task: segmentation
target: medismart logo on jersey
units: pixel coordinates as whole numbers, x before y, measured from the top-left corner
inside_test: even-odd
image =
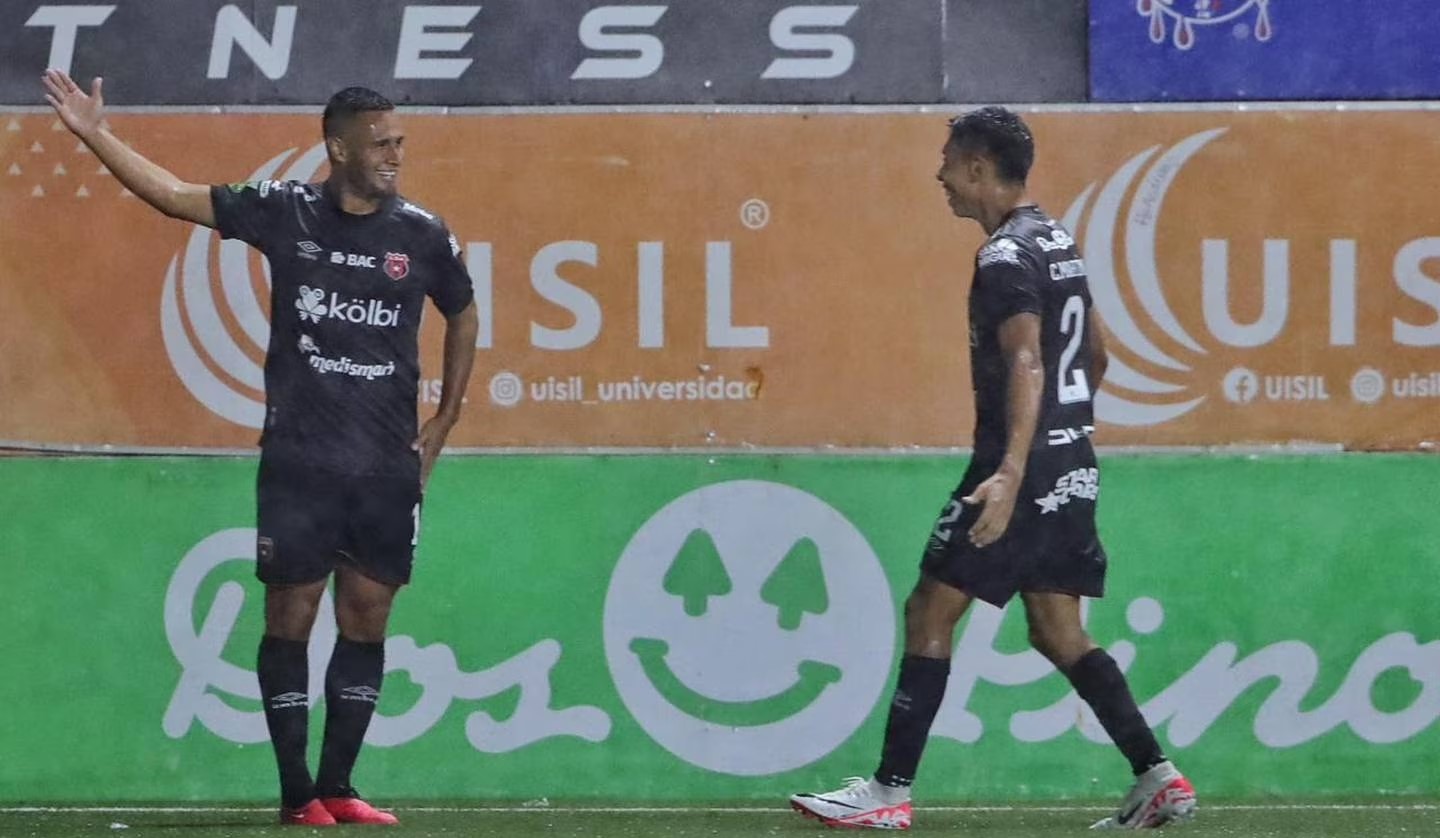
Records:
[[[1331,402],[1339,366],[1353,347],[1427,348],[1440,346],[1440,281],[1422,269],[1427,260],[1440,258],[1440,237],[1425,236],[1400,244],[1389,261],[1389,289],[1376,276],[1362,284],[1360,253],[1374,254],[1374,245],[1354,238],[1335,238],[1325,242],[1268,237],[1264,227],[1242,231],[1263,241],[1235,246],[1210,230],[1274,223],[1310,231],[1306,205],[1294,204],[1290,217],[1277,219],[1237,212],[1239,221],[1213,213],[1224,199],[1187,190],[1181,209],[1173,209],[1171,189],[1187,168],[1206,158],[1205,174],[1221,175],[1214,167],[1249,152],[1240,136],[1226,138],[1229,128],[1219,127],[1189,135],[1170,146],[1154,145],[1133,155],[1106,180],[1087,185],[1064,213],[1063,223],[1081,241],[1095,307],[1112,337],[1112,356],[1104,387],[1095,399],[1096,419],[1119,426],[1156,426],[1180,418],[1218,394],[1231,404],[1246,405],[1256,401],[1299,404]],[[1159,233],[1162,219],[1181,213],[1184,221],[1162,240]],[[1200,154],[1225,136],[1224,154]],[[1312,267],[1328,256],[1328,276]],[[1184,274],[1198,256],[1198,276]],[[1368,316],[1362,319],[1361,288]],[[1214,176],[1203,187],[1214,191]],[[1246,165],[1264,166],[1263,158]]]

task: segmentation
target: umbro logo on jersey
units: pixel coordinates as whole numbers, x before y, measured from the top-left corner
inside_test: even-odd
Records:
[[[399,324],[401,307],[398,303],[388,308],[378,299],[346,299],[332,292],[327,302],[324,289],[301,286],[295,304],[302,322],[318,323],[324,320],[338,319],[349,323],[383,327],[393,327]]]
[[[318,261],[319,253],[324,249],[312,241],[307,240],[297,241],[297,257],[313,261]]]

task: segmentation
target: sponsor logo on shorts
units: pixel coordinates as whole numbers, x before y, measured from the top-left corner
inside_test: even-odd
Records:
[[[1085,499],[1093,502],[1098,497],[1099,485],[1098,469],[1094,467],[1082,467],[1071,471],[1059,477],[1053,490],[1045,496],[1035,499],[1035,503],[1041,508],[1041,513],[1046,514],[1059,511],[1060,507],[1067,505],[1073,499]]]
[[[271,537],[261,536],[257,538],[256,551],[257,562],[268,563],[274,559],[274,541]]]

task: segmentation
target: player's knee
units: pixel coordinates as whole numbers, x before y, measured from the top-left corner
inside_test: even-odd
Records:
[[[1082,630],[1069,627],[1053,630],[1041,625],[1032,623],[1029,629],[1029,639],[1032,647],[1044,656],[1055,666],[1063,671],[1072,665],[1094,646],[1088,635]]]
[[[337,601],[336,608],[337,625],[342,635],[357,642],[383,642],[386,633],[391,604],[388,599],[366,598],[350,598],[343,601]]]
[[[295,642],[308,640],[316,617],[323,588],[323,584],[313,586],[271,587],[266,590],[265,635]]]

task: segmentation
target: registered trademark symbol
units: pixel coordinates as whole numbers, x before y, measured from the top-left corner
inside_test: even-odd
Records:
[[[757,198],[753,198],[746,201],[740,208],[740,219],[747,228],[758,231],[768,225],[770,218],[770,208],[766,202]]]

